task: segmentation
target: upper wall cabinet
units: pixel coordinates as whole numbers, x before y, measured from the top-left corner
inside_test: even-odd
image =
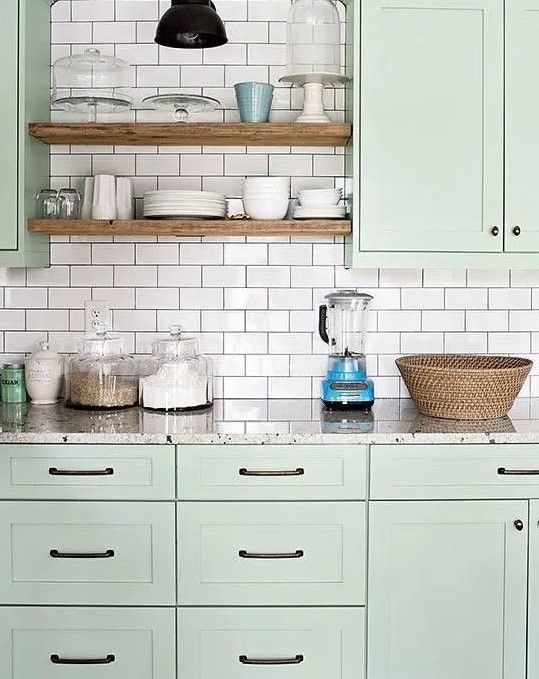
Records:
[[[361,17],[361,45],[355,57],[355,122],[361,141],[355,181],[353,263],[357,266],[484,266],[530,266],[539,261],[539,232],[539,193],[535,188],[539,180],[535,164],[539,154],[538,129],[539,91],[534,74],[539,55],[539,10],[538,0],[450,0],[362,0]],[[504,171],[507,184],[507,214],[504,220]],[[506,41],[508,68],[504,83],[504,45]],[[506,130],[504,134],[504,96],[508,105]],[[504,144],[509,158],[504,169]]]
[[[0,60],[3,66],[0,81],[0,99],[2,103],[2,112],[0,116],[0,139],[2,178],[0,182],[0,203],[2,207],[2,221],[0,231],[0,266],[48,266],[48,238],[26,232],[26,219],[34,214],[35,196],[39,189],[47,186],[49,181],[49,157],[48,148],[27,134],[28,121],[49,118],[50,110],[50,0],[3,0],[0,4]]]
[[[539,67],[539,0],[508,0],[506,4],[506,118],[505,122],[506,136],[506,250],[513,252],[539,252],[539,81],[537,74]]]

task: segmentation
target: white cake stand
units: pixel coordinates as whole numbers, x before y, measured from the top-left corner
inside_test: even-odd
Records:
[[[323,92],[324,86],[328,85],[332,85],[349,81],[349,77],[338,73],[318,72],[284,75],[279,81],[303,87],[304,91],[304,104],[303,111],[295,122],[304,123],[324,123],[331,122],[324,109]]]

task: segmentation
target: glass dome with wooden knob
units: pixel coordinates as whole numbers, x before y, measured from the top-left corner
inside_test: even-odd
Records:
[[[341,23],[339,13],[336,6],[332,0],[294,0],[289,15],[287,25],[287,71],[280,81],[304,87],[304,108],[296,122],[332,122],[324,111],[323,90],[324,86],[346,82],[349,78],[341,72]]]

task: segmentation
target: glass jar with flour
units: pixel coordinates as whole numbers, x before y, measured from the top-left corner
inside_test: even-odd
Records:
[[[156,340],[153,347],[155,361],[153,373],[140,379],[140,405],[148,409],[162,411],[191,411],[210,407],[213,401],[212,364],[210,359],[198,353],[198,343],[196,339],[182,334],[179,326],[172,326],[169,338]]]

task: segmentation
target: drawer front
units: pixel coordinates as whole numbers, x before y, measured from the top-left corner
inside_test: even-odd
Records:
[[[0,642],[3,651],[0,655],[0,676],[4,679],[134,679],[175,679],[175,609],[53,608],[8,608],[0,608]]]
[[[365,503],[281,503],[185,503],[178,506],[178,525],[179,603],[185,605],[362,605],[365,601]]]
[[[227,445],[223,446],[178,446],[178,486],[180,499],[189,500],[345,500],[364,499],[366,494],[366,446],[292,446],[280,445],[258,446]]]
[[[0,499],[131,499],[144,500],[175,499],[175,452],[173,446],[157,446],[135,445],[131,446],[71,445],[0,445]]]
[[[371,448],[370,468],[371,472],[370,499],[470,499],[539,498],[539,446],[526,444],[474,445],[456,445],[376,445]]]
[[[325,608],[223,609],[207,608],[203,609],[180,609],[178,616],[178,676],[190,679],[243,679],[247,676],[256,679],[286,679],[290,677],[297,679],[364,679],[365,640],[363,608]]]
[[[2,502],[0,506],[0,541],[3,547],[0,553],[0,603],[4,604],[159,605],[173,605],[175,601],[175,522],[173,503],[53,503]]]

